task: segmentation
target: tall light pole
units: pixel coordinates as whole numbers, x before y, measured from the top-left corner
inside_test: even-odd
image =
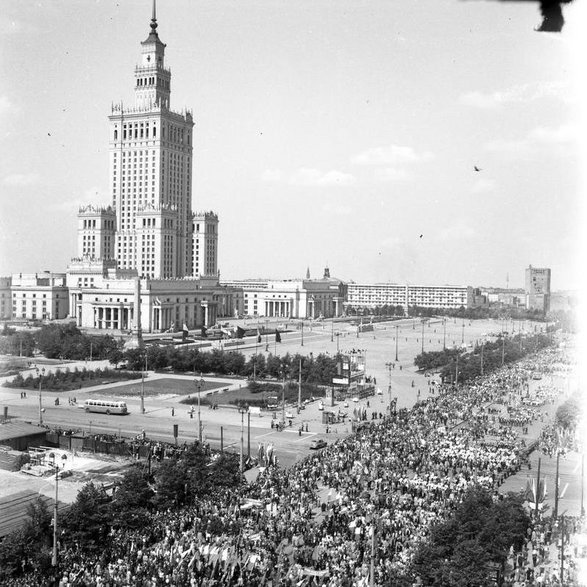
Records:
[[[302,318],[301,327],[301,345],[303,348],[304,344],[304,322]]]
[[[339,341],[341,334],[340,332],[336,332],[335,335],[337,339],[337,356],[340,352],[339,345]]]
[[[202,441],[202,436],[201,413],[201,391],[204,384],[204,380],[202,374],[200,374],[200,380],[195,380],[195,384],[197,389],[198,395],[198,437],[200,444]]]
[[[42,378],[46,372],[44,366],[42,369],[36,368],[37,375],[39,379],[39,426],[43,426],[43,418],[42,395]]]
[[[301,405],[302,383],[302,361],[300,357],[299,362],[299,368],[298,389],[298,400],[297,413],[299,414],[301,410]]]
[[[395,341],[395,361],[398,362],[398,325],[396,325],[395,328],[396,332]]]
[[[244,446],[243,448],[244,442],[244,414],[246,410],[242,406],[239,410],[241,414],[241,427],[240,450],[240,472],[242,477],[244,469],[244,462],[243,458]]]
[[[57,568],[58,560],[58,488],[59,470],[59,466],[57,462],[55,462],[55,454],[51,452],[49,456],[53,459],[53,466],[55,470],[55,500],[54,507],[53,530],[53,538],[52,561],[52,566]],[[62,457],[63,463],[61,468],[64,468],[66,457],[65,453]]]
[[[421,326],[421,337],[422,339],[421,344],[421,349],[422,355],[424,352],[424,319],[422,319]]]
[[[446,350],[446,318],[443,318],[443,350]]]
[[[141,414],[145,414],[144,397],[144,388],[145,374],[147,371],[147,353],[145,349],[145,368],[143,372],[142,370],[141,377],[141,389],[140,404]]]
[[[389,362],[388,362],[384,365],[387,367],[389,376],[388,390],[389,396],[389,407],[391,413],[391,395],[392,385],[391,372],[393,364]]]
[[[480,369],[480,373],[482,377],[484,373],[484,365],[483,361],[484,357],[484,346],[485,342],[483,339],[481,346],[481,354]]]
[[[331,325],[331,342],[335,341],[334,340],[334,318],[332,318]]]
[[[463,317],[462,328],[462,344],[464,344],[465,340],[464,336],[465,328],[465,322]]]

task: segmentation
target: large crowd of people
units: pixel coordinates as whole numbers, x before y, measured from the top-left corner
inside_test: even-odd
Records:
[[[526,457],[519,433],[540,416],[542,401],[531,406],[529,379],[536,370],[553,374],[562,360],[560,351],[549,350],[465,386],[438,385],[433,396],[409,409],[390,410],[383,419],[372,419],[354,434],[311,455],[286,470],[274,465],[262,467],[256,481],[236,491],[224,491],[179,511],[158,512],[149,528],[138,530],[117,530],[111,537],[111,547],[92,560],[71,549],[63,553],[61,586],[167,585],[210,586],[230,585],[257,586],[269,585],[349,587],[369,585],[372,571],[375,585],[394,585],[394,578],[405,575],[416,550],[427,537],[432,524],[449,516],[470,487],[478,485],[496,493],[504,479],[520,470]],[[512,565],[507,585],[530,585],[538,575],[542,586],[559,585],[558,579],[544,569],[552,531],[538,519],[522,552],[511,552]],[[555,395],[553,386],[547,395],[549,400]]]

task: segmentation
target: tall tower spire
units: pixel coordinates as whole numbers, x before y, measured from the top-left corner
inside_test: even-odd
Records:
[[[153,0],[152,9],[152,16],[150,25],[151,29],[151,33],[157,35],[156,30],[158,26],[156,16],[156,0]]]

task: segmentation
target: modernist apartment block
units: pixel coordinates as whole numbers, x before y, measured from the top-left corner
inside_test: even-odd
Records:
[[[536,310],[543,312],[548,312],[550,308],[551,286],[551,268],[535,268],[530,265],[525,271],[525,282],[526,308]]]
[[[461,307],[472,307],[474,300],[474,292],[471,286],[435,286],[413,285],[383,284],[364,284],[348,283],[347,288],[347,299],[345,305],[354,308],[373,308],[386,305],[402,306],[406,314],[409,307],[416,306],[427,308],[457,309]]]

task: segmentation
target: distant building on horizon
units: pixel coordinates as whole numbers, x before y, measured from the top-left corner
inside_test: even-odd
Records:
[[[530,265],[525,271],[525,284],[526,308],[532,310],[538,310],[545,313],[550,310],[551,284],[551,268],[537,268]]]
[[[433,285],[404,285],[387,283],[379,284],[367,284],[347,283],[347,298],[344,307],[357,309],[361,308],[370,309],[385,306],[401,306],[407,315],[409,307],[456,309],[461,307],[468,308],[473,306],[475,302],[475,290],[471,286]]]
[[[346,284],[341,280],[330,277],[330,272],[327,266],[321,279],[286,279],[282,280],[260,279],[220,280],[220,284],[230,288],[242,290],[243,310],[243,315],[259,317],[273,317],[303,319],[330,318],[342,316],[346,294]]]

